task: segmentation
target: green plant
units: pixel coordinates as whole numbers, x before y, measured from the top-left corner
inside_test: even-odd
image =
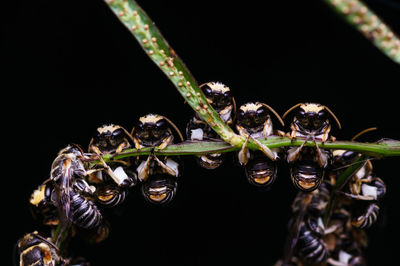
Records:
[[[188,104],[220,135],[224,142],[215,142],[181,143],[169,146],[162,150],[143,149],[139,150],[133,149],[129,149],[117,154],[107,155],[102,158],[107,162],[133,156],[154,154],[157,155],[194,155],[219,152],[231,152],[238,151],[241,147],[244,141],[243,137],[238,135],[223,122],[213,108],[208,104],[195,79],[163,37],[154,24],[141,8],[133,1],[115,1],[107,1],[112,10],[135,37],[146,53],[172,82]],[[325,149],[346,149],[356,151],[372,157],[380,158],[384,157],[400,155],[400,145],[399,141],[393,140],[388,140],[377,143],[365,143],[350,141],[341,141],[321,143],[317,142],[319,146]],[[293,141],[286,137],[271,137],[259,141],[268,148],[273,148],[295,146],[299,146],[303,144],[305,140],[299,139]],[[386,31],[386,35],[379,39],[378,48],[383,47],[383,51],[387,53],[393,60],[398,60],[398,55],[392,51],[396,51],[397,40],[395,36],[388,39],[393,40],[389,46],[381,44],[391,35]],[[349,168],[348,172],[339,178],[342,184],[359,168]],[[258,146],[250,142],[249,149],[259,149]],[[314,144],[308,141],[305,146],[313,146]],[[55,239],[60,232],[57,230],[53,238]],[[354,22],[354,14],[349,19]],[[372,16],[369,10],[366,14]],[[328,211],[325,216],[329,217]]]

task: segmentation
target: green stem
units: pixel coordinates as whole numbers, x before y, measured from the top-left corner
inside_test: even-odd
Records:
[[[170,145],[161,150],[150,148],[144,148],[139,150],[135,149],[127,149],[120,153],[116,154],[108,154],[103,157],[106,162],[114,159],[114,160],[141,155],[151,155],[149,154],[174,156],[179,155],[197,155],[211,153],[221,153],[238,151],[240,148],[221,141],[200,141],[198,142],[186,142]],[[320,147],[326,149],[339,149],[350,150],[362,153],[372,157],[383,157],[400,156],[400,141],[394,140],[387,140],[374,143],[364,143],[352,141],[339,141],[322,143],[317,141],[316,144]],[[295,140],[285,137],[272,136],[267,139],[259,139],[260,142],[270,149],[294,146],[299,146],[303,144],[305,140],[298,138]],[[249,144],[248,148],[254,150],[260,149],[257,145]],[[304,146],[313,147],[315,142],[307,141]]]
[[[323,217],[324,224],[327,226],[329,222],[332,211],[334,208],[336,196],[337,192],[341,190],[346,184],[351,177],[364,165],[365,161],[368,157],[364,155],[362,155],[354,162],[353,162],[351,166],[347,167],[345,171],[337,178],[336,183],[333,189],[332,189],[328,204]]]
[[[207,101],[202,91],[200,90],[196,81],[189,70],[171,47],[150,18],[142,8],[133,0],[106,0],[106,2],[119,19],[136,39],[140,45],[153,62],[158,66],[174,85],[186,101],[201,118],[209,124],[224,141],[236,146],[241,146],[245,139],[234,133],[232,129],[226,125],[219,115],[211,106]]]
[[[60,255],[64,255],[65,250],[67,245],[68,245],[67,241],[68,241],[70,234],[70,227],[69,225],[66,229],[64,225],[59,224],[54,230],[52,233],[52,242],[56,244],[56,245],[59,249],[59,253]]]
[[[334,11],[340,15],[351,25],[360,32],[376,46],[380,50],[387,56],[395,62],[400,64],[400,39],[379,17],[360,0],[323,0],[332,7]]]

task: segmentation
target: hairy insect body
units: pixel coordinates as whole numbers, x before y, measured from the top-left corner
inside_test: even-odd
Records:
[[[298,147],[292,147],[287,150],[287,160],[291,165],[291,178],[294,185],[302,191],[309,192],[317,189],[325,175],[325,170],[330,162],[332,156],[330,151],[319,148],[315,143],[315,148],[309,147],[305,147],[304,144]],[[319,141],[324,142],[329,140],[333,141],[335,138],[330,135],[331,128],[329,116],[333,118],[337,123],[339,128],[341,127],[339,121],[329,108],[317,103],[300,103],[289,109],[284,115],[283,118],[291,111],[296,110],[293,121],[291,124],[291,130],[287,135],[293,139],[298,138],[305,138],[305,141]]]
[[[239,163],[244,166],[247,179],[252,184],[259,187],[269,187],[275,180],[277,176],[277,162],[279,149],[274,149],[272,150],[261,144],[257,139],[266,138],[274,134],[276,135],[283,134],[273,129],[272,120],[269,114],[271,110],[281,122],[282,121],[275,111],[266,104],[257,102],[250,102],[238,107],[236,130],[242,136],[246,138],[246,140],[238,154]],[[260,151],[252,151],[247,148],[247,144],[250,139],[260,146]]]
[[[211,106],[212,106],[226,124],[231,125],[233,124],[234,116],[236,109],[234,98],[232,97],[230,88],[219,82],[209,82],[201,85],[200,87]],[[193,141],[210,140],[220,140],[219,135],[204,121],[196,113],[188,123],[186,129],[186,134],[188,139]],[[207,169],[214,169],[220,166],[224,160],[224,155],[220,153],[214,153],[198,156],[197,155],[196,159],[200,166]]]
[[[380,209],[379,207],[379,203],[386,193],[386,186],[382,179],[376,176],[373,172],[372,162],[370,160],[366,160],[355,174],[351,176],[344,189],[341,194],[346,200],[346,208],[350,211],[352,218],[352,225],[357,228],[364,229],[373,225],[378,219]],[[342,172],[346,165],[350,165],[362,155],[350,151],[336,150],[333,152],[334,158],[332,167],[331,176],[338,177]]]
[[[159,204],[165,204],[171,202],[175,195],[178,183],[177,182],[178,177],[181,175],[181,164],[178,157],[170,158],[166,156],[159,158],[153,154],[149,156],[141,156],[137,162],[137,167],[138,179],[143,183],[141,189],[145,199],[152,203]],[[133,137],[136,150],[146,147],[151,147],[159,149],[163,149],[174,142],[174,137],[173,132],[170,127],[171,126],[175,129],[182,141],[183,141],[183,136],[174,124],[170,120],[163,116],[155,114],[149,114],[140,118],[139,121],[133,130]]]
[[[135,186],[137,183],[137,175],[134,168],[134,163],[130,157],[125,159],[117,160],[112,160],[107,163],[103,163],[103,170],[90,174],[88,180],[97,187],[95,195],[96,201],[102,206],[109,207],[113,207],[123,203],[128,194],[129,188]],[[119,153],[134,146],[134,142],[132,136],[126,129],[121,126],[113,124],[107,124],[97,128],[97,129],[89,144],[89,152],[96,154],[100,157],[108,154]]]
[[[78,179],[73,181],[69,195],[69,222],[81,228],[90,229],[99,226],[102,221],[102,214],[95,204],[91,196],[94,192],[95,188],[90,186],[82,179]],[[44,215],[43,222],[46,225],[50,225],[54,226],[59,224],[59,220],[57,217],[55,210],[59,207],[60,202],[57,201],[57,190],[52,182],[46,182],[31,194],[30,204],[34,206]]]
[[[41,236],[35,230],[35,232],[27,234],[22,238],[18,240],[17,245],[19,264],[21,266],[32,266],[36,265],[49,266],[62,265],[64,261],[58,254],[58,248],[49,240]]]
[[[126,129],[121,126],[113,124],[107,124],[97,128],[97,129],[89,144],[89,153],[97,154],[100,157],[109,154],[122,152],[125,149],[133,148],[133,139],[130,133]],[[105,184],[114,182],[118,187],[128,188],[134,186],[137,182],[137,175],[131,167],[133,164],[130,158],[119,160],[113,160],[107,164],[103,163],[104,170],[93,173],[90,177],[91,181],[94,182]]]

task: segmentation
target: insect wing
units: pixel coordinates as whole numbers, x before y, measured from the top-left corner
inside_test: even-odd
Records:
[[[311,193],[302,193],[301,197],[302,195],[301,205],[295,216],[289,223],[289,230],[287,238],[285,243],[283,259],[283,265],[287,265],[291,260],[293,256],[293,253],[297,243],[300,233],[300,229],[302,224],[309,204],[310,204],[312,197]]]

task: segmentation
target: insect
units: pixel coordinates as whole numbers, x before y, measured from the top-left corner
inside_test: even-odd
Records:
[[[229,87],[219,82],[208,82],[200,86],[200,88],[203,92],[208,102],[215,110],[226,124],[233,125],[234,115],[236,112],[236,104]],[[192,119],[188,123],[186,129],[186,134],[188,139],[193,141],[210,140],[220,140],[220,138],[210,126],[196,113]],[[209,154],[196,156],[199,165],[207,169],[214,169],[218,167],[223,163],[224,155],[220,153],[213,153]]]
[[[19,261],[18,266],[55,266],[59,265],[66,266],[89,266],[90,264],[87,260],[81,257],[73,258],[64,258],[59,254],[60,252],[59,248],[49,239],[42,236],[36,231],[27,234],[17,241],[16,250],[16,257],[15,259]],[[16,261],[14,261],[14,265],[17,265]]]
[[[307,216],[304,222],[300,224],[299,235],[297,246],[299,257],[311,264],[318,264],[324,262],[328,257],[328,251],[326,246],[322,238],[324,232],[324,228],[319,221],[319,217],[317,220],[315,217]]]
[[[97,128],[96,132],[90,141],[88,149],[89,153],[94,153],[100,156],[107,155],[105,154],[119,153],[125,149],[131,148],[133,145],[133,138],[127,130],[121,126],[112,124],[108,124]],[[123,160],[112,160],[109,164],[102,163],[106,171],[99,171],[90,175],[90,181],[97,183],[106,183],[107,179],[111,178],[119,187],[129,187],[134,186],[137,182],[137,177],[134,171],[130,169],[132,162],[128,159]],[[108,177],[104,177],[104,172],[105,174]]]
[[[156,203],[161,204],[170,202],[176,194],[176,190],[178,185],[175,177],[165,174],[162,175],[158,174],[150,177],[142,186],[142,193],[145,199],[152,203]]]
[[[84,161],[90,159],[83,152],[80,146],[72,144],[61,150],[51,165],[50,178],[54,185],[55,200],[54,205],[58,208],[60,222],[65,230],[72,222],[86,228],[91,227],[99,222],[101,216],[97,208],[92,202],[87,200],[81,193],[95,189],[87,184],[82,185],[83,179],[86,176],[98,170],[99,169],[85,170]],[[82,219],[83,214],[87,218],[91,217],[91,220]],[[83,210],[90,211],[89,212],[82,212]]]
[[[277,172],[277,166],[275,160],[277,160],[279,150],[271,150],[258,141],[259,138],[266,138],[274,134],[279,135],[284,135],[284,133],[273,129],[272,120],[269,114],[270,111],[275,115],[283,126],[285,125],[279,115],[269,106],[263,103],[255,102],[256,103],[250,102],[239,107],[237,117],[236,129],[240,135],[246,138],[246,140],[238,154],[239,163],[245,166],[245,170],[248,181],[253,185],[266,187],[273,183],[276,178]],[[261,151],[257,151],[251,152],[247,147],[249,139],[251,139],[260,147]],[[264,154],[268,155],[267,159]]]
[[[325,169],[328,165],[331,155],[330,151],[321,149],[315,143],[315,148],[311,147],[306,147],[305,144],[308,140],[325,142],[329,140],[334,141],[334,137],[330,135],[331,127],[329,117],[330,116],[335,120],[340,130],[341,126],[339,121],[332,111],[326,106],[316,103],[299,103],[289,109],[283,116],[284,119],[290,112],[296,110],[293,121],[291,124],[291,132],[287,134],[293,139],[300,137],[306,138],[302,146],[289,148],[287,152],[287,160],[291,165],[291,179],[296,187],[303,191],[313,191],[320,185],[325,173]]]
[[[102,221],[102,214],[93,201],[93,196],[95,189],[93,186],[89,186],[85,180],[79,178],[72,181],[71,189],[69,193],[70,201],[69,222],[82,228],[91,229],[99,226]],[[30,203],[40,210],[41,213],[47,214],[49,215],[45,216],[44,224],[49,225],[59,225],[59,220],[56,212],[54,212],[58,205],[56,188],[54,184],[51,180],[47,180],[32,193]],[[49,214],[48,210],[53,210]]]
[[[304,193],[302,192],[297,195],[292,207],[294,214],[289,223],[289,234],[285,246],[283,265],[286,265],[293,260],[293,257],[311,264],[318,264],[324,262],[327,258],[329,254],[328,250],[323,240],[323,236],[325,231],[325,228],[322,222],[321,216],[315,214],[310,211],[310,206],[315,205],[315,203],[322,199],[318,199],[319,194],[313,193]]]
[[[352,225],[361,229],[370,227],[371,225],[375,223],[378,217],[379,211],[378,201],[386,194],[386,186],[383,180],[376,176],[373,172],[373,166],[370,159],[366,159],[358,171],[351,176],[344,190],[338,192],[342,195],[353,200],[348,204],[352,214]],[[352,151],[338,150],[333,150],[333,159],[331,175],[335,177],[335,178],[341,174],[346,167],[354,163],[361,155],[358,153]],[[368,128],[355,135],[351,140],[354,140],[364,133],[377,129],[375,128]]]
[[[41,185],[32,193],[29,201],[33,216],[38,219],[42,220],[44,225],[53,226],[57,226],[59,223],[57,208],[54,203],[56,201],[55,196],[53,183],[48,179]]]
[[[58,247],[53,243],[51,241],[40,235],[36,232],[26,234],[23,238],[19,239],[17,243],[17,249],[19,260],[19,266],[26,266],[41,265],[45,266],[64,265],[65,260],[58,255],[59,251]]]
[[[169,189],[169,182],[162,181],[154,182],[160,178],[165,174],[170,176],[169,178],[176,179],[180,174],[181,165],[178,160],[180,158],[172,159],[166,156],[160,159],[153,154],[148,156],[146,160],[139,160],[138,162],[137,171],[139,180],[143,182],[142,191],[145,198],[151,202],[158,203],[165,203],[165,200],[157,200],[157,197],[150,197],[150,195],[155,195],[151,190],[157,182],[159,184],[164,183],[162,190],[169,194],[164,198],[172,199],[176,189]],[[174,123],[165,117],[157,114],[149,114],[139,118],[139,121],[132,131],[135,147],[137,150],[146,147],[151,147],[159,149],[163,149],[174,142],[174,138],[173,133],[170,127],[171,125],[180,137],[181,141],[183,141],[183,136]],[[170,183],[176,186],[176,182]]]
[[[100,186],[97,188],[95,194],[96,198],[96,202],[103,206],[109,207],[113,207],[122,203],[125,199],[128,193],[127,189],[116,186],[113,184],[107,184],[109,185]]]

